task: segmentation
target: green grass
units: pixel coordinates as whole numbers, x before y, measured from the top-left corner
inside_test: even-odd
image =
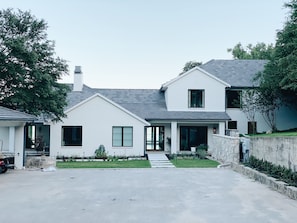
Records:
[[[264,134],[266,133],[261,134],[251,135],[251,137],[278,137],[293,136],[297,136],[297,132],[296,131],[294,132],[277,132],[269,134]]]
[[[178,168],[213,168],[218,166],[220,164],[217,162],[212,160],[204,159],[175,159],[170,161]]]
[[[57,162],[56,165],[59,168],[150,168],[150,164],[148,160],[130,160],[128,161],[85,161],[65,162]]]

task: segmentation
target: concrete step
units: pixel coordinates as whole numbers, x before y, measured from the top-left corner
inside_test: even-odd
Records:
[[[161,153],[148,153],[148,159],[150,162],[152,168],[175,168],[175,166],[170,162],[165,154]]]

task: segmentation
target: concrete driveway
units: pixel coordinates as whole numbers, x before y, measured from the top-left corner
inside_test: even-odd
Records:
[[[295,223],[297,218],[297,202],[282,195],[229,169],[175,169],[64,169],[53,172],[29,171],[10,171],[6,174],[0,174],[0,210],[1,222],[18,223],[65,223],[126,222],[195,223],[228,223],[232,222],[251,223],[285,222],[290,223]]]

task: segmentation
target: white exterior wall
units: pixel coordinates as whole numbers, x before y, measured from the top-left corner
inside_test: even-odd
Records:
[[[0,151],[3,150],[1,151],[6,151],[6,153],[9,149],[9,127],[0,127]]]
[[[144,155],[144,128],[146,124],[112,104],[98,96],[96,96],[67,113],[67,118],[63,120],[63,122],[52,124],[50,131],[51,136],[50,149],[51,156],[61,155],[70,156],[93,156],[95,151],[101,144],[104,145],[108,155],[117,155],[115,156],[124,155],[136,155],[134,156]],[[133,147],[112,147],[112,126],[122,126],[133,127]],[[61,146],[62,138],[61,130],[62,126],[82,126],[82,146]]]
[[[201,71],[195,69],[193,70],[176,81],[170,84],[166,90],[165,96],[167,107],[169,111],[208,111],[225,112],[225,89],[226,85],[219,81],[206,74]],[[188,101],[188,90],[194,90],[198,89],[204,90],[205,108],[189,108]]]
[[[24,150],[24,126],[20,126],[15,128],[15,152],[14,150],[15,156],[15,168],[17,169],[21,169],[25,166],[23,164]]]
[[[0,127],[0,152],[6,152],[13,153],[15,157],[15,168],[18,169],[22,169],[24,165],[23,164],[24,141],[24,124],[16,123],[17,124],[11,123],[7,125],[11,125],[8,127]],[[2,147],[1,149],[1,145],[2,143]]]
[[[292,128],[296,128],[297,124],[297,111],[284,107],[281,107],[276,113],[276,121],[277,129],[280,130],[287,130]],[[238,133],[247,134],[248,130],[248,120],[245,115],[240,109],[234,108],[229,108],[225,110],[232,120],[233,121],[237,121],[237,130],[240,132]],[[257,132],[261,133],[264,132],[271,130],[269,126],[265,121],[262,115],[258,112],[257,111],[255,118],[256,123],[257,121]]]

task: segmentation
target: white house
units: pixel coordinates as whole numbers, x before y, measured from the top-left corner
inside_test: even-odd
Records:
[[[248,133],[248,121],[240,108],[233,103],[240,96],[240,92],[247,88],[255,87],[252,81],[255,74],[263,69],[266,61],[260,60],[212,60],[198,67],[194,68],[162,85],[160,89],[102,89],[92,88],[83,84],[83,75],[80,67],[76,67],[74,77],[74,83],[69,85],[72,90],[68,96],[68,105],[65,112],[68,116],[58,123],[49,123],[45,125],[39,125],[34,128],[43,139],[47,139],[46,143],[50,156],[93,156],[95,150],[101,145],[105,145],[108,155],[125,156],[142,156],[151,151],[163,151],[167,153],[175,153],[189,151],[193,148],[203,144],[212,145],[213,134],[225,134],[226,130],[235,130],[241,133]],[[279,117],[281,121],[278,125],[279,129],[297,127],[296,111],[286,111],[282,110]],[[268,131],[268,127],[258,114],[256,118],[258,131]],[[33,141],[37,134],[32,134],[27,137]]]

